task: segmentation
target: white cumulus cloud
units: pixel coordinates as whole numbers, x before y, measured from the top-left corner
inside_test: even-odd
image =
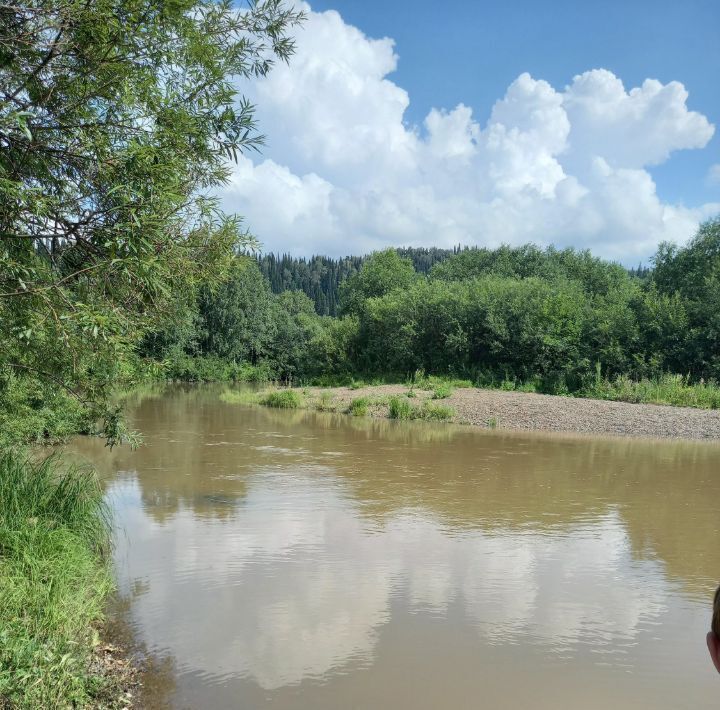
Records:
[[[687,90],[678,82],[663,84],[651,78],[629,91],[613,73],[600,68],[576,76],[562,90],[524,72],[495,104],[485,125],[477,122],[469,105],[432,109],[421,126],[409,125],[404,116],[410,100],[407,92],[388,78],[399,61],[391,39],[370,39],[334,11],[315,13],[307,5],[308,19],[297,35],[297,51],[289,65],[280,65],[244,90],[258,106],[258,120],[269,141],[261,157],[242,157],[222,195],[225,209],[242,214],[266,250],[332,254],[362,253],[387,246],[450,246],[458,243],[493,246],[529,242],[592,248],[598,254],[628,262],[647,257],[661,240],[686,241],[701,220],[720,212],[720,202],[692,208],[662,202],[647,168],[666,161],[673,151],[705,147],[715,130],[706,117],[687,108]]]

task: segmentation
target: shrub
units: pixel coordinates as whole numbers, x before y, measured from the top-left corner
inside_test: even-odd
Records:
[[[414,411],[414,407],[405,399],[396,396],[389,399],[389,412],[390,418],[397,419],[411,419],[415,417],[413,415]]]
[[[364,397],[360,397],[351,401],[348,409],[348,413],[354,416],[365,416],[368,414],[369,400]]]
[[[295,409],[300,408],[303,402],[301,397],[296,391],[289,389],[284,389],[271,392],[260,398],[260,404],[274,408],[289,409]]]
[[[432,399],[444,399],[449,398],[453,394],[454,390],[452,386],[447,383],[441,383],[434,388],[432,396]]]
[[[426,401],[419,412],[420,418],[431,421],[447,421],[453,418],[455,411],[450,407],[436,404]]]

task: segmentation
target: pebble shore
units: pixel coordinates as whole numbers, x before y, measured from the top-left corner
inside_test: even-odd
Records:
[[[487,428],[534,431],[548,431],[632,437],[706,440],[720,440],[720,411],[647,404],[640,404],[526,393],[470,388],[454,390],[451,396],[436,402],[453,408],[455,415],[450,421]],[[378,401],[393,396],[406,395],[410,388],[400,385],[383,385],[358,388],[311,388],[307,391],[315,402],[321,396],[330,397],[338,411],[344,411],[353,399],[365,397]],[[432,396],[432,392],[416,389],[410,401],[419,404]],[[371,416],[388,416],[387,405],[377,404],[370,408]]]

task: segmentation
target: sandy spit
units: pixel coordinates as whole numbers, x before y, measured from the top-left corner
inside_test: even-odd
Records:
[[[710,440],[720,440],[720,411],[646,404],[638,404],[547,395],[471,388],[455,390],[451,396],[435,403],[451,407],[455,412],[452,422],[488,428],[548,431],[632,437]],[[371,416],[388,417],[387,397],[408,394],[409,387],[400,385],[365,386],[359,389],[342,388],[309,388],[304,391],[311,408],[322,399],[337,411],[344,411],[353,399],[364,397],[375,403],[370,408]],[[410,402],[417,405],[432,397],[432,392],[416,388]]]

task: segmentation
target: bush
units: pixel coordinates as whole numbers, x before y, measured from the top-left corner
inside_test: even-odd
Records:
[[[87,669],[92,640],[92,624],[101,618],[105,599],[112,587],[108,564],[110,529],[108,512],[96,477],[91,471],[76,469],[61,470],[55,456],[37,464],[7,452],[0,457],[0,635],[0,705],[5,698],[13,707],[29,708],[85,706],[98,690],[98,679],[88,675]]]
[[[413,418],[414,407],[406,400],[396,396],[389,399],[389,417],[395,419],[412,419]]]
[[[420,418],[431,421],[448,421],[454,417],[455,412],[451,407],[435,404],[426,401],[420,411]]]
[[[365,416],[368,414],[369,400],[364,397],[360,397],[351,401],[348,409],[348,413],[354,416]]]
[[[301,407],[303,402],[301,397],[296,391],[289,389],[284,389],[271,392],[260,398],[260,404],[274,408],[289,409],[296,409]]]
[[[389,414],[390,418],[397,419],[410,420],[421,419],[431,421],[446,421],[452,418],[455,413],[452,408],[426,401],[420,407],[414,406],[406,400],[396,396],[389,399]]]
[[[21,443],[55,443],[79,432],[88,432],[93,426],[87,410],[78,399],[57,387],[43,383],[37,379],[16,374],[9,368],[0,368],[0,451],[14,444]]]
[[[443,383],[436,386],[433,391],[432,399],[444,399],[448,398],[452,395],[454,391],[453,387],[446,383]]]

